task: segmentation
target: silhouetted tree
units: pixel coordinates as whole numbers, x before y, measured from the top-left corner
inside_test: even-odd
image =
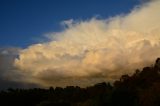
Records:
[[[136,70],[134,74],[130,76],[126,74],[121,76],[121,78],[113,83],[113,85],[109,83],[104,82],[96,84],[92,86],[85,88],[81,88],[77,86],[68,86],[64,88],[58,87],[55,88],[51,87],[48,89],[35,88],[31,89],[15,89],[9,88],[8,90],[2,91],[0,93],[0,105],[3,106],[160,106],[160,58],[158,58],[155,63],[154,66],[146,67],[145,67],[141,70]]]

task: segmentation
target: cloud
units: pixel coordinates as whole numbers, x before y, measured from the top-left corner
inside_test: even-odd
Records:
[[[10,87],[15,88],[23,88],[38,87],[38,85],[30,83],[24,83],[20,81],[19,81],[23,76],[19,73],[18,72],[16,68],[16,67],[13,66],[13,64],[16,57],[17,59],[20,50],[22,49],[19,48],[12,47],[8,48],[0,48],[0,90],[2,90],[10,88]]]
[[[19,78],[22,82],[39,84],[43,86],[61,86],[72,85],[87,86],[103,81],[113,81],[118,78],[123,74],[129,74],[133,73],[135,69],[144,67],[144,66],[152,64],[156,58],[160,56],[160,25],[159,21],[160,17],[160,1],[154,1],[144,4],[133,9],[129,14],[125,15],[121,15],[107,19],[101,19],[93,18],[89,20],[84,21],[80,21],[68,20],[62,22],[65,27],[65,29],[60,32],[54,32],[49,35],[50,41],[48,42],[31,45],[28,48],[20,50],[19,56],[14,61],[14,66],[16,69],[15,73],[19,75],[24,76]],[[2,54],[7,54],[8,52],[4,51]]]
[[[20,50],[20,48],[15,48],[9,47],[11,48],[0,48],[0,72],[1,72],[0,76],[3,77],[9,73],[11,73],[11,70],[15,70],[13,68],[13,64],[15,59],[18,55]]]

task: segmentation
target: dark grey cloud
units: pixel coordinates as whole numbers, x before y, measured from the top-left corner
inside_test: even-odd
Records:
[[[21,75],[17,73],[16,69],[13,65],[15,58],[19,57],[18,56],[18,55],[20,48],[14,48],[10,47],[12,48],[0,48],[0,90],[2,90],[10,88],[23,88],[38,87],[38,85],[29,83],[24,83],[20,81],[17,80],[20,80],[22,76]]]

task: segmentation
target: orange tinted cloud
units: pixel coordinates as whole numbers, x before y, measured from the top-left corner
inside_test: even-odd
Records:
[[[57,86],[76,85],[85,86],[99,82],[104,81],[112,81],[116,79],[123,74],[127,73],[129,74],[134,72],[135,68],[140,68],[152,64],[155,59],[160,56],[160,25],[159,21],[160,17],[160,1],[152,1],[152,2],[144,4],[134,9],[127,15],[113,17],[109,19],[100,20],[95,18],[93,18],[87,21],[82,21],[78,22],[73,20],[64,21],[65,26],[68,26],[63,31],[59,32],[55,32],[49,35],[51,41],[49,42],[42,43],[31,45],[27,48],[20,51],[19,58],[15,59],[14,65],[19,69],[18,73],[24,74],[25,79],[21,79],[25,82],[32,82],[40,84],[43,86]]]

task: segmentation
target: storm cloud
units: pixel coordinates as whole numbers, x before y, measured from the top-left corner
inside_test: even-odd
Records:
[[[0,90],[2,90],[10,88],[25,88],[38,87],[38,85],[37,84],[29,83],[25,82],[25,83],[20,80],[22,77],[24,80],[24,76],[23,78],[22,74],[18,73],[17,69],[16,68],[15,66],[14,68],[14,64],[15,58],[17,58],[19,54],[19,51],[22,49],[13,47],[9,47],[7,48],[0,48]]]
[[[147,65],[151,65],[156,58],[160,56],[160,21],[159,23],[160,15],[160,1],[156,0],[151,1],[135,7],[129,14],[124,15],[120,15],[106,19],[101,19],[93,18],[89,20],[80,21],[68,20],[62,22],[65,27],[65,29],[59,32],[53,32],[48,35],[49,41],[47,42],[31,45],[25,49],[20,50],[18,57],[15,57],[12,65],[16,68],[15,73],[24,77],[18,77],[21,82],[28,83],[32,83],[39,84],[42,86],[65,86],[70,85],[89,86],[89,85],[104,81],[113,81],[119,78],[123,74],[132,74],[137,68],[141,68]],[[14,80],[13,75],[10,79]]]

